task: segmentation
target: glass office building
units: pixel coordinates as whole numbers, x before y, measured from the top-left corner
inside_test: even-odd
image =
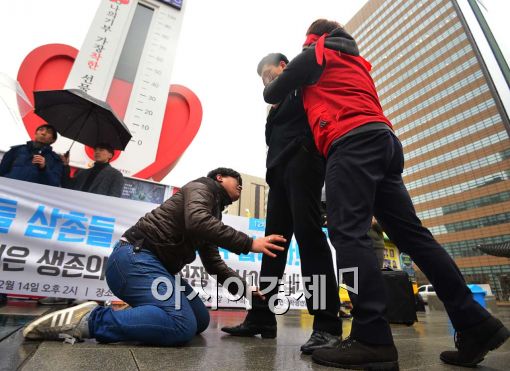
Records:
[[[456,1],[448,0],[374,0],[368,2],[345,26],[358,42],[361,54],[373,65],[372,76],[376,84],[385,113],[392,122],[405,150],[406,167],[403,177],[415,204],[418,215],[455,260],[469,283],[488,283],[499,299],[509,300],[510,292],[510,259],[486,255],[475,249],[476,245],[510,241],[510,128],[509,119],[473,37]]]

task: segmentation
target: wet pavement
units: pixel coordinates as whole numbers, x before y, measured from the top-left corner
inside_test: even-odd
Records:
[[[309,356],[302,355],[298,347],[308,339],[311,332],[312,318],[304,312],[292,311],[283,316],[278,316],[278,335],[276,339],[246,338],[231,337],[221,332],[221,326],[239,324],[244,318],[244,312],[237,310],[211,311],[211,323],[208,329],[186,346],[174,348],[153,347],[130,344],[99,344],[92,340],[72,345],[59,342],[25,341],[20,333],[23,325],[45,312],[63,308],[56,306],[48,307],[38,306],[36,302],[10,302],[0,307],[0,370],[168,370],[172,369],[191,370],[325,370],[329,368],[314,364]],[[438,357],[441,351],[454,348],[452,329],[444,312],[418,313],[419,321],[412,326],[391,325],[399,355],[400,370],[467,370],[442,364]],[[490,353],[477,369],[482,370],[510,370],[510,340],[498,350]],[[510,306],[498,307],[497,316],[510,328]],[[344,320],[343,329],[345,337],[350,332],[351,320]]]

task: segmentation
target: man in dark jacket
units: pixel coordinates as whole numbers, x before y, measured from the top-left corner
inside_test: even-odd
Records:
[[[110,255],[106,269],[106,280],[113,293],[133,308],[114,312],[110,307],[98,307],[95,302],[88,302],[44,316],[28,325],[23,332],[26,338],[56,340],[68,336],[80,339],[94,338],[103,343],[126,341],[136,341],[147,344],[170,346],[186,343],[196,334],[205,330],[209,322],[209,315],[205,306],[193,290],[178,274],[183,267],[195,260],[197,251],[207,272],[218,277],[217,281],[222,285],[229,278],[236,280],[246,292],[247,286],[235,271],[228,267],[219,255],[218,245],[236,254],[261,253],[274,257],[272,250],[284,250],[272,242],[285,243],[283,236],[273,235],[255,239],[222,223],[221,212],[228,205],[240,197],[242,179],[238,173],[232,169],[220,168],[210,172],[207,177],[200,178],[187,184],[161,205],[140,219],[134,226],[127,230]],[[229,285],[227,290],[236,295],[239,286]]]
[[[124,178],[121,172],[111,166],[109,162],[112,158],[114,154],[114,150],[111,145],[104,143],[94,146],[94,156],[95,162],[92,168],[88,169],[78,170],[74,177],[70,177],[69,157],[64,155],[60,157],[64,163],[62,181],[62,186],[66,188],[103,195],[117,197],[121,197],[122,191],[124,184]],[[38,304],[47,305],[66,304],[73,301],[72,299],[53,297],[47,297],[38,300]]]
[[[338,316],[339,310],[339,298],[331,253],[326,237],[321,228],[320,203],[325,171],[323,159],[315,147],[304,109],[300,90],[296,90],[286,96],[281,103],[272,107],[267,118],[265,131],[268,148],[266,180],[270,187],[268,197],[266,228],[266,235],[281,233],[288,240],[284,250],[273,259],[263,255],[260,276],[260,288],[266,290],[270,284],[269,279],[275,283],[281,279],[285,270],[289,245],[292,235],[295,234],[299,249],[303,278],[309,280],[306,287],[315,298],[305,296],[309,313],[314,315],[313,332],[310,339],[300,348],[306,355],[321,347],[331,347],[338,344],[342,329]],[[273,289],[265,294],[266,300],[254,298],[253,307],[242,324],[234,327],[223,327],[223,331],[236,336],[253,336],[260,333],[264,337],[276,337],[276,322],[275,315],[268,306],[269,299],[278,293],[278,285],[274,284]],[[265,85],[281,73],[288,63],[288,59],[281,53],[274,53],[266,56],[259,63],[257,71]],[[325,286],[321,289],[325,296],[325,308],[315,308],[313,304],[320,302],[321,288],[311,291],[313,277],[325,276]]]
[[[60,186],[63,168],[62,162],[59,156],[53,151],[51,145],[57,140],[57,133],[54,127],[48,124],[40,125],[36,130],[33,141],[28,141],[26,144],[14,146],[4,155],[0,164],[0,176],[36,183],[54,186]]]
[[[384,116],[370,72],[370,64],[360,56],[355,41],[338,23],[322,19],[314,22],[308,30],[303,52],[297,56],[277,78],[264,89],[265,102],[276,104],[284,100],[288,93],[299,87],[303,87],[303,102],[317,147],[326,158],[326,182],[328,225],[331,240],[337,252],[338,269],[357,268],[358,289],[356,293],[350,292],[354,318],[350,336],[336,349],[318,349],[312,356],[314,361],[327,365],[348,368],[398,369],[398,356],[388,322],[385,318],[386,298],[382,277],[368,232],[373,214],[400,251],[407,253],[426,275],[435,288],[437,295],[443,302],[456,332],[456,351],[444,351],[440,357],[444,362],[464,366],[474,366],[483,360],[487,352],[500,346],[510,335],[509,330],[475,301],[454,261],[420,222],[402,178],[404,160],[402,146],[392,130],[391,122]],[[347,286],[353,287],[354,275],[343,275]]]
[[[94,146],[94,164],[92,168],[78,171],[72,179],[69,175],[70,169],[68,165],[68,158],[63,162],[67,162],[64,171],[63,187],[98,194],[117,197],[121,197],[122,191],[124,184],[124,178],[121,172],[111,166],[109,162],[113,158],[114,152],[112,146],[106,143],[102,143]]]

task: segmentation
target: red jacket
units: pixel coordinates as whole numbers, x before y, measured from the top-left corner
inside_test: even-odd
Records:
[[[365,124],[376,122],[386,123],[391,129],[391,123],[385,116],[381,107],[374,83],[369,73],[371,65],[358,54],[354,39],[345,37],[350,35],[343,33],[339,34],[334,32],[330,35],[309,37],[308,42],[317,42],[310,48],[306,49],[287,66],[279,77],[265,88],[264,97],[268,103],[277,103],[280,94],[288,89],[302,86],[304,106],[317,148],[326,157],[332,142],[354,129]],[[342,51],[346,49],[349,53]]]

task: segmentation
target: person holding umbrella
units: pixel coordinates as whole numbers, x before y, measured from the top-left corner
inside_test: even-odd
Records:
[[[63,164],[58,154],[53,151],[51,146],[56,140],[58,135],[54,126],[49,124],[44,124],[37,127],[33,140],[21,145],[13,146],[3,157],[0,163],[0,176],[20,180],[41,184],[60,187],[63,169]]]
[[[99,143],[94,148],[94,164],[90,169],[78,170],[74,177],[70,177],[69,157],[64,156],[64,175],[62,183],[63,187],[81,191],[104,195],[116,197],[121,197],[122,191],[124,184],[124,177],[120,171],[112,167],[109,163],[114,154],[114,149],[107,143]]]
[[[78,89],[68,89],[66,90],[58,90],[38,91],[34,92],[35,108],[34,112],[45,120],[53,122],[56,129],[61,135],[72,140],[70,148],[62,158],[66,166],[62,182],[64,187],[93,193],[121,197],[124,180],[122,174],[117,170],[110,166],[109,162],[113,158],[114,150],[124,150],[131,139],[131,134],[126,126],[107,103],[96,98]],[[74,178],[70,178],[69,155],[75,141],[94,148],[94,166],[90,169],[79,171]]]
[[[94,148],[99,143],[108,143],[113,149],[124,150],[132,136],[127,127],[108,104],[78,89],[34,91],[35,107],[34,112],[45,120],[52,123],[61,135],[72,140],[83,144]]]
[[[101,194],[120,196],[124,182],[121,174],[110,166],[109,161],[113,156],[113,149],[124,150],[131,137],[130,132],[122,121],[113,111],[107,103],[93,97],[78,89],[34,91],[34,112],[43,119],[54,124],[54,132],[58,131],[62,136],[73,140],[69,150],[59,160],[65,164],[59,174],[58,181],[68,188],[76,189]],[[70,178],[69,155],[75,141],[96,148],[98,143],[106,142],[99,151],[95,150],[95,158],[96,162],[93,168],[79,172],[75,178]],[[39,303],[44,305],[65,304],[70,300],[63,298],[49,298],[40,299]]]

